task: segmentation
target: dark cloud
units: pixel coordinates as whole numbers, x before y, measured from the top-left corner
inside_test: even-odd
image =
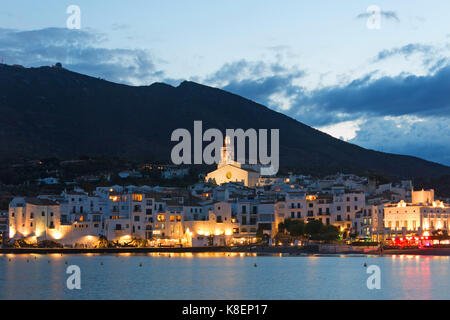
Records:
[[[141,49],[112,49],[100,46],[107,40],[104,35],[87,29],[77,30],[72,30],[64,28],[46,28],[46,29],[27,31],[20,31],[8,29],[0,29],[0,56],[6,64],[20,64],[26,66],[33,66],[50,65],[60,61],[67,69],[117,82],[132,84],[150,83],[163,77],[163,72],[157,69],[149,52]]]
[[[334,86],[312,91],[305,95],[298,96],[295,103],[300,110],[306,107],[320,113],[330,113],[337,114],[335,121],[350,120],[369,115],[376,116],[386,115],[397,116],[406,115],[437,116],[450,117],[450,66],[445,66],[434,73],[426,76],[402,75],[395,77],[384,77],[373,80],[367,79],[356,81],[344,86]],[[333,117],[325,117],[315,125],[324,125],[333,123]]]
[[[284,96],[290,96],[298,93],[301,88],[292,84],[293,80],[300,78],[304,75],[304,71],[294,68],[289,68],[281,64],[280,62],[268,63],[260,61],[255,62],[251,62],[244,60],[240,60],[235,62],[226,64],[210,76],[206,78],[205,82],[213,85],[217,85],[224,90],[240,95],[255,101],[270,106],[277,108],[270,99],[273,94],[280,94]]]

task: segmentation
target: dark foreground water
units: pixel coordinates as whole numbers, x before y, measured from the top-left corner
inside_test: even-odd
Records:
[[[258,256],[246,254],[170,254],[157,254],[77,255],[20,255],[6,254],[0,255],[0,299],[450,299],[450,257],[403,256],[384,257],[370,256]],[[66,283],[67,279],[66,268],[71,265],[78,265],[81,271],[81,290],[68,290]],[[379,266],[381,273],[381,289],[369,290],[366,283],[369,277],[363,264]]]

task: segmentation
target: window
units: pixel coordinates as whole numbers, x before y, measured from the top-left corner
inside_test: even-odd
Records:
[[[34,214],[32,211],[30,214],[30,219],[33,219],[34,218]]]
[[[41,216],[45,216],[45,212],[43,210],[41,213]]]
[[[146,209],[146,215],[152,215],[152,209],[150,208],[151,209]]]
[[[170,215],[170,221],[173,222],[175,221],[175,216],[174,215]]]
[[[216,222],[218,223],[222,223],[223,221],[222,220],[222,216],[217,216]]]
[[[164,222],[165,220],[165,215],[161,214],[157,215],[157,221],[160,222]]]
[[[134,201],[141,202],[143,198],[142,194],[133,194],[132,196],[132,200]]]
[[[350,206],[347,206],[346,210],[348,211],[346,212],[350,212],[351,210]]]
[[[295,212],[291,212],[291,218],[295,218]]]
[[[176,219],[178,222],[181,221],[181,216],[179,215],[177,215]]]
[[[244,213],[245,215],[246,211],[246,206],[242,206],[242,213]]]
[[[134,217],[134,221],[137,222],[141,221],[140,220],[140,216],[136,215]]]
[[[301,212],[297,212],[297,218],[301,218]]]

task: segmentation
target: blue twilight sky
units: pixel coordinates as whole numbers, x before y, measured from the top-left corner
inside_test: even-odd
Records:
[[[130,1],[94,0],[48,0],[44,1],[16,0],[3,2],[0,8],[0,60],[5,63],[32,66],[48,65],[60,61],[68,69],[118,82],[135,85],[145,85],[160,81],[176,85],[184,79],[222,88],[256,101],[334,136],[365,147],[382,151],[412,155],[450,165],[450,24],[449,20],[450,0],[417,1],[413,0],[347,0],[343,1],[329,0],[308,1],[294,0],[230,0],[226,1],[202,0],[136,0]],[[69,15],[65,10],[71,5],[77,5],[81,11],[81,29],[72,31],[65,26]],[[367,9],[374,4],[380,8],[379,29],[368,28],[374,24]]]

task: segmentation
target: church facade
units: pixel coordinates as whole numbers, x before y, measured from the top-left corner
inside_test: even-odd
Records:
[[[219,163],[217,169],[207,174],[205,178],[206,182],[214,182],[219,185],[226,183],[233,182],[240,182],[244,184],[244,186],[252,187],[256,185],[259,181],[260,175],[259,171],[252,168],[244,168],[240,163],[233,160],[233,152],[231,144],[231,139],[227,136],[225,139],[225,144],[222,150],[221,163]]]

